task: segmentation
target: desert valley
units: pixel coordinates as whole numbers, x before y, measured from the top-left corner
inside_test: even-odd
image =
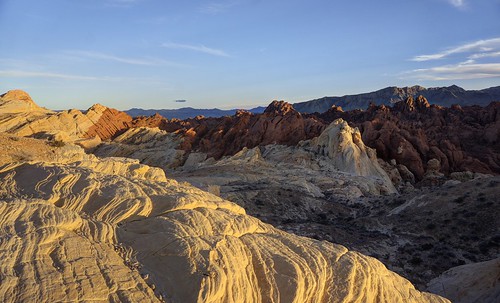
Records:
[[[219,117],[165,118],[158,114],[133,117],[124,112],[97,104],[86,110],[53,111],[40,106],[23,90],[11,90],[0,96],[0,296],[2,302],[456,302],[498,302],[500,295],[500,106],[497,87],[479,93],[481,105],[459,103],[438,105],[442,91],[430,90],[427,100],[416,87],[386,91],[400,98],[384,100],[366,96],[343,98],[365,108],[345,110],[327,98],[292,105],[284,101],[273,101],[260,113],[238,110],[231,115]],[[467,101],[475,101],[471,92],[467,92]]]

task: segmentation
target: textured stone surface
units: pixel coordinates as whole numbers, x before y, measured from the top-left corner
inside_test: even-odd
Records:
[[[70,110],[58,112],[43,109],[36,105],[31,99],[28,94],[22,91],[17,90],[15,91],[10,91],[0,96],[0,131],[6,132],[20,136],[43,136],[55,138],[59,140],[70,142],[77,142],[82,141],[82,145],[86,147],[94,147],[101,142],[95,138],[104,140],[112,137],[127,127],[131,121],[131,117],[122,112],[97,104],[84,113],[78,110]]]
[[[360,129],[364,143],[377,150],[377,155],[387,161],[395,159],[398,164],[405,165],[418,180],[422,180],[427,168],[427,161],[434,158],[440,161],[441,165],[440,172],[446,174],[458,171],[469,171],[481,173],[500,173],[500,102],[494,102],[485,107],[474,106],[445,108],[428,104],[424,98],[410,99],[396,103],[393,107],[379,106],[371,106],[365,111],[340,112],[335,109],[317,116],[326,122],[341,118]]]
[[[119,158],[98,159],[90,155],[82,155],[78,162],[65,161],[57,163],[19,162],[0,166],[0,252],[2,256],[0,267],[0,298],[6,302],[28,302],[36,298],[45,301],[103,301],[153,302],[161,298],[169,302],[326,302],[339,301],[362,302],[448,302],[440,297],[415,290],[408,281],[389,271],[377,260],[348,250],[342,246],[288,234],[247,215],[241,207],[189,185],[166,179],[162,171]]]
[[[446,297],[457,303],[490,302],[500,302],[500,257],[492,260],[483,262],[464,265],[455,267],[445,272],[440,276],[434,279],[429,283],[428,290]]]

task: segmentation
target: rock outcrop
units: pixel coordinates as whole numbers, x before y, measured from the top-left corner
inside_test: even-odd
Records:
[[[475,106],[446,108],[428,104],[425,98],[420,97],[415,100],[410,97],[406,100],[397,103],[392,107],[371,105],[366,111],[359,111],[341,112],[334,109],[317,116],[326,122],[333,121],[338,118],[342,118],[352,125],[359,127],[364,143],[368,146],[376,149],[378,156],[387,161],[394,159],[397,163],[406,166],[418,180],[422,179],[427,169],[427,162],[432,159],[438,159],[441,164],[440,172],[446,175],[459,171],[470,171],[480,173],[500,173],[500,106],[500,102],[494,102],[486,107]]]
[[[18,113],[42,111],[47,111],[36,104],[27,93],[21,90],[12,90],[0,95],[0,108],[2,108],[2,111],[6,113]]]
[[[240,111],[232,117],[179,120],[169,120],[156,116],[148,118],[141,117],[131,122],[131,127],[158,127],[163,130],[177,134],[183,141],[179,147],[188,155],[191,151],[207,153],[209,157],[219,158],[233,155],[245,148],[275,144],[293,146],[304,140],[309,140],[320,135],[327,126],[340,117],[352,127],[358,127],[364,144],[376,150],[377,156],[388,162],[395,160],[406,180],[421,181],[427,169],[427,162],[432,159],[438,159],[441,164],[440,172],[447,176],[453,172],[469,171],[477,173],[500,174],[500,102],[494,102],[486,107],[470,106],[446,108],[430,104],[423,96],[414,98],[410,96],[405,100],[395,103],[393,107],[372,105],[365,111],[344,111],[336,105],[323,114],[300,114],[288,103],[281,101],[273,101],[263,114],[253,114],[249,112]]]
[[[391,184],[387,175],[383,170],[378,163],[375,150],[365,146],[362,140],[360,131],[356,128],[351,128],[346,121],[339,119],[334,121],[317,137],[311,140],[311,145],[317,152],[330,158],[339,171],[346,172],[362,176],[371,176],[386,180],[388,184]]]
[[[348,250],[343,246],[296,236],[278,230],[250,216],[239,206],[186,184],[167,179],[161,170],[141,165],[135,161],[116,158],[100,159],[86,154],[80,149],[82,157],[78,162],[64,161],[56,163],[28,162],[8,163],[0,166],[0,271],[2,278],[0,285],[0,300],[7,302],[29,302],[36,298],[46,301],[104,301],[153,302],[164,300],[171,302],[332,302],[348,300],[354,302],[449,302],[439,296],[417,291],[408,281],[389,271],[377,260]]]
[[[97,136],[104,141],[113,137],[122,131],[128,128],[128,127],[132,121],[131,117],[125,113],[112,108],[108,108],[99,104],[96,104],[89,108],[85,115],[93,122],[93,125],[86,130],[84,137],[91,138]]]
[[[446,297],[457,303],[488,302],[496,302],[500,301],[500,257],[492,260],[483,262],[469,264],[455,267],[445,272],[440,276],[434,279],[429,283],[428,290]]]
[[[187,152],[196,151],[207,153],[209,157],[220,158],[224,156],[232,156],[244,148],[250,148],[272,144],[296,145],[299,141],[312,138],[320,134],[325,127],[324,123],[312,118],[305,119],[301,114],[294,110],[290,104],[283,101],[275,101],[268,106],[263,114],[255,114],[245,111],[238,111],[234,116],[218,118],[195,118],[181,121],[176,119],[169,120],[139,118],[138,126],[156,127],[169,132],[174,132],[183,138],[182,149]]]
[[[97,104],[84,113],[78,110],[70,110],[58,112],[43,109],[36,105],[31,99],[28,94],[22,91],[16,90],[5,93],[0,98],[0,131],[6,132],[20,136],[46,136],[58,141],[79,142],[84,146],[89,147],[94,147],[103,140],[109,139],[128,127],[132,120],[131,117],[122,112]]]

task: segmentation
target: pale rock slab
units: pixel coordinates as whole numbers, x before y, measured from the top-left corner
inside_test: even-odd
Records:
[[[492,260],[483,262],[464,265],[451,268],[438,277],[430,281],[428,285],[428,291],[445,296],[454,302],[458,303],[489,302],[500,302],[500,257]]]
[[[161,171],[122,159],[100,159],[84,156],[82,161],[70,163],[27,163],[7,164],[0,168],[0,252],[4,254],[0,268],[0,298],[4,301],[28,302],[34,298],[52,301],[102,301],[155,302],[159,297],[169,302],[449,302],[444,298],[415,290],[411,283],[388,270],[377,260],[349,250],[342,246],[288,234],[245,214],[244,208],[188,185],[164,178]]]

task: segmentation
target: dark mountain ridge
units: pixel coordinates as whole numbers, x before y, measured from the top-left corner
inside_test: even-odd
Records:
[[[376,105],[391,105],[400,101],[403,101],[410,97],[416,98],[420,95],[426,98],[432,104],[448,107],[454,104],[462,106],[475,105],[486,106],[491,102],[496,101],[500,101],[500,86],[493,87],[480,90],[467,90],[455,85],[444,87],[425,88],[417,85],[415,86],[401,88],[397,87],[389,87],[372,92],[353,95],[347,95],[340,97],[325,97],[309,101],[301,102],[293,104],[294,108],[301,113],[322,113],[328,110],[334,105],[342,107],[343,110],[366,109],[372,103]]]
[[[427,88],[417,85],[409,87],[397,87],[393,86],[385,88],[372,92],[353,95],[347,95],[339,97],[324,97],[317,99],[295,103],[293,105],[294,109],[302,113],[322,113],[327,111],[334,105],[339,106],[346,111],[357,109],[365,110],[370,104],[381,105],[392,105],[400,101],[404,101],[409,97],[417,98],[420,94],[432,104],[450,107],[454,104],[462,106],[476,105],[485,106],[494,101],[500,101],[500,86],[493,87],[480,90],[466,90],[458,86],[454,85],[446,87],[439,87]],[[150,109],[132,108],[124,112],[133,117],[146,116],[151,116],[158,114],[165,118],[170,119],[176,118],[181,120],[194,118],[198,116],[210,117],[215,118],[235,115],[238,109],[223,110],[218,108],[208,109],[200,109],[189,107],[185,107],[177,109]],[[257,114],[263,113],[266,107],[261,106],[246,110],[252,113]]]
[[[185,108],[173,109],[146,109],[134,108],[124,111],[129,115],[133,117],[144,116],[152,116],[158,114],[168,119],[172,119],[175,118],[183,120],[184,119],[194,118],[201,115],[207,117],[218,117],[231,116],[235,114],[238,109],[223,110],[215,108],[211,109],[197,109],[190,107],[183,107]],[[257,107],[248,110],[249,112],[256,113],[262,113],[266,107]]]

